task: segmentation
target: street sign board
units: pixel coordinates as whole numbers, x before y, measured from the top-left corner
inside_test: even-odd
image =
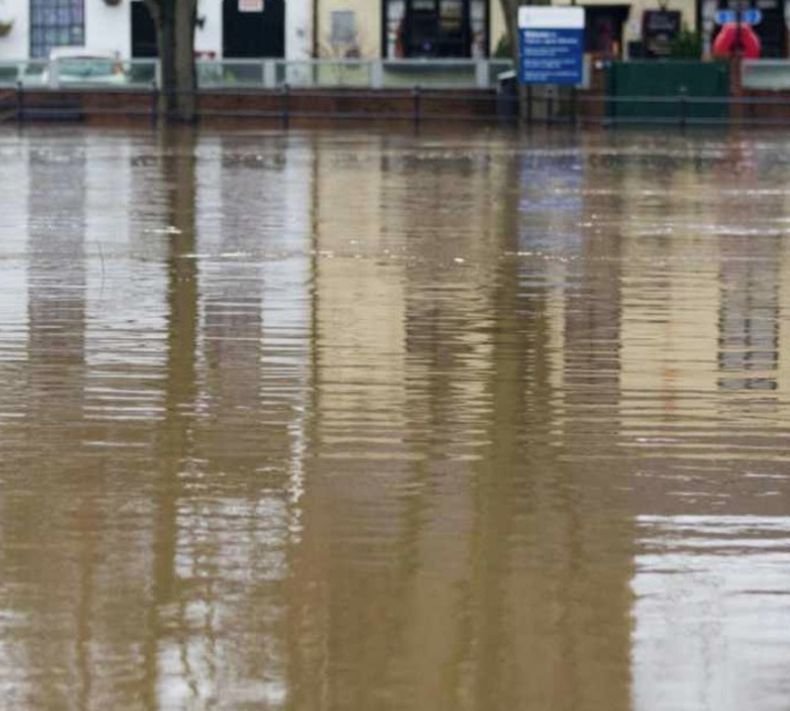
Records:
[[[759,25],[762,21],[762,11],[758,8],[749,8],[740,12],[740,20],[743,24],[752,25]],[[717,25],[733,24],[738,22],[738,14],[736,10],[728,9],[721,9],[716,12],[715,17],[715,21]]]
[[[520,6],[518,18],[520,50],[519,79],[522,84],[579,85],[583,82],[583,63],[585,12],[583,7]]]

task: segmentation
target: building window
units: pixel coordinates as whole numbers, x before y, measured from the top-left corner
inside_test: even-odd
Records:
[[[330,42],[332,49],[333,57],[358,58],[362,52],[359,46],[359,40],[356,23],[356,15],[354,11],[340,10],[331,12],[331,27]]]
[[[63,46],[80,46],[84,44],[84,0],[31,0],[30,7],[30,53],[32,57],[39,58],[47,57],[52,48]]]
[[[488,53],[488,7],[487,0],[386,0],[385,29],[386,57],[485,57]]]
[[[348,44],[355,42],[357,36],[356,27],[356,16],[354,11],[333,11],[331,14],[331,44],[336,45]]]

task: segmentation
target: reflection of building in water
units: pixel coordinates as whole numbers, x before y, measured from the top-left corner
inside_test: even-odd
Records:
[[[623,326],[623,388],[628,401],[626,417],[636,427],[667,418],[666,424],[680,424],[678,417],[709,412],[721,405],[713,401],[717,391],[775,390],[779,357],[779,293],[782,240],[774,237],[776,226],[765,220],[765,232],[742,229],[743,213],[754,205],[735,194],[741,187],[723,185],[715,200],[701,179],[708,166],[683,161],[660,172],[659,180],[653,163],[633,163],[622,189],[636,208],[624,227],[628,234],[624,284],[626,311]],[[769,198],[762,197],[760,210],[766,215],[774,214]],[[660,401],[661,412],[650,409],[644,399],[647,395]],[[693,264],[695,269],[681,268]]]
[[[790,519],[783,515],[705,516],[642,516],[637,520],[641,540],[633,586],[636,594],[633,657],[634,696],[633,707],[638,711],[662,708],[712,709],[734,711],[757,704],[760,708],[784,708],[790,691],[786,660],[790,657],[790,629],[786,623],[790,609],[785,592],[790,584]]]
[[[85,146],[86,164],[84,187],[86,212],[85,245],[90,255],[86,277],[88,303],[85,335],[87,372],[85,394],[85,413],[89,425],[88,440],[95,443],[105,441],[128,445],[147,441],[149,426],[162,418],[164,407],[160,376],[166,360],[165,270],[154,256],[164,256],[167,245],[162,244],[163,218],[158,207],[157,182],[151,179],[152,161],[139,158],[129,136],[118,136],[109,141],[93,141]],[[134,280],[120,264],[120,258],[134,254],[136,271]],[[138,382],[134,388],[128,385],[133,378]],[[118,196],[130,196],[122,201]]]
[[[199,145],[206,154],[221,152],[221,170],[210,160],[192,165],[197,192],[182,204],[196,203],[205,211],[195,238],[195,227],[172,222],[187,238],[172,255],[171,304],[181,312],[171,316],[172,383],[183,382],[184,389],[174,390],[167,410],[171,434],[164,455],[172,460],[168,476],[173,494],[163,490],[161,500],[170,511],[169,538],[170,558],[162,561],[160,606],[167,624],[196,627],[194,634],[168,637],[157,650],[160,700],[183,704],[196,695],[240,704],[252,698],[277,706],[285,700],[282,582],[286,572],[286,554],[298,506],[292,495],[294,472],[298,475],[299,442],[304,438],[298,413],[303,409],[306,368],[308,234],[305,221],[288,213],[296,202],[305,205],[304,192],[309,190],[309,164],[300,157],[286,163],[281,145],[253,146],[233,138]],[[189,185],[189,175],[168,176],[174,185]],[[191,354],[191,362],[177,362],[180,354]],[[201,172],[201,165],[212,171],[211,176]],[[201,252],[199,271],[195,253]]]
[[[602,447],[608,448],[615,444],[621,391],[621,380],[622,264],[623,236],[621,228],[622,216],[626,211],[625,198],[619,190],[597,195],[594,167],[587,167],[584,186],[591,188],[591,194],[585,196],[584,221],[578,229],[583,238],[578,249],[576,267],[568,273],[565,297],[564,328],[564,365],[565,405],[569,413],[566,428],[566,442],[572,447],[579,443],[589,446],[591,432],[600,433]],[[588,451],[583,456],[594,454]]]
[[[563,461],[571,449],[568,439],[557,440],[553,417],[552,368],[563,368],[563,348],[572,345],[579,358],[593,358],[602,340],[607,377],[581,382],[569,361],[565,364],[574,387],[569,418],[594,428],[586,408],[598,400],[616,403],[616,303],[599,317],[596,311],[582,335],[572,335],[549,320],[565,308],[547,309],[550,288],[541,262],[517,258],[520,224],[497,216],[515,215],[520,193],[510,160],[478,165],[472,157],[427,149],[401,157],[392,145],[359,194],[359,160],[323,150],[316,167],[317,262],[315,276],[316,326],[314,454],[307,467],[304,537],[292,554],[291,627],[309,631],[290,650],[295,705],[395,708],[414,701],[416,708],[628,708],[629,696],[630,547],[606,477]],[[335,195],[352,194],[364,218],[350,234],[341,218],[348,208]],[[590,277],[585,281],[587,298],[609,300],[616,285]],[[616,429],[605,421],[596,428],[600,448],[612,447]],[[464,171],[464,179],[443,193],[442,171]],[[490,208],[504,194],[507,205]]]
[[[72,671],[84,661],[83,650],[73,643],[79,637],[84,618],[72,599],[80,594],[84,580],[78,565],[64,561],[57,546],[58,534],[75,515],[92,514],[89,499],[67,502],[62,495],[61,477],[79,477],[83,469],[72,460],[81,447],[83,414],[85,292],[83,183],[85,173],[84,144],[71,138],[54,149],[20,137],[20,170],[28,179],[7,185],[9,195],[19,195],[20,188],[27,189],[25,209],[17,213],[19,233],[27,231],[27,315],[16,335],[26,347],[26,366],[13,377],[25,387],[12,407],[24,414],[23,428],[12,441],[15,455],[3,472],[2,522],[0,532],[4,541],[3,578],[0,588],[2,609],[1,685],[16,692],[14,702],[21,706],[67,706],[76,686]],[[34,680],[27,675],[30,669],[38,667],[50,671]],[[54,597],[53,591],[66,589],[72,593]],[[90,539],[77,555],[91,547]],[[27,541],[26,545],[15,545],[13,541]],[[24,354],[15,348],[17,358]]]
[[[705,413],[713,415],[715,406],[712,397],[717,388],[715,358],[718,340],[718,322],[719,288],[717,266],[719,257],[718,246],[699,229],[715,220],[715,214],[699,200],[699,172],[683,165],[659,171],[651,162],[634,162],[624,170],[618,188],[634,208],[623,222],[624,248],[622,261],[623,303],[621,358],[622,362],[623,422],[629,429],[629,440],[652,437],[656,429],[686,425],[686,418]],[[694,264],[693,271],[682,267]]]
[[[735,183],[722,174],[719,192],[713,192],[705,181],[711,168],[708,164],[683,160],[657,172],[653,162],[631,164],[621,190],[634,207],[623,228],[627,233],[623,263],[624,303],[622,351],[623,419],[631,430],[631,440],[666,436],[688,438],[700,436],[699,417],[718,413],[737,418],[742,412],[743,399],[721,398],[721,393],[759,398],[762,403],[778,403],[783,360],[781,307],[782,267],[785,240],[777,237],[777,222],[770,217],[783,211],[770,194],[744,197],[744,182],[753,185],[755,179],[742,172]]]
[[[305,466],[304,525],[299,546],[293,549],[290,561],[294,576],[289,585],[289,627],[306,631],[296,635],[289,651],[289,671],[293,680],[292,701],[295,707],[322,708],[376,705],[360,673],[383,684],[400,625],[398,566],[382,565],[381,550],[397,540],[403,503],[395,493],[405,485],[409,469],[407,446],[399,439],[405,411],[403,313],[404,262],[387,260],[383,253],[386,237],[381,220],[381,179],[374,151],[355,153],[315,139],[311,205],[315,258],[312,276],[312,420],[309,430],[312,456]]]
[[[777,386],[776,378],[779,361],[779,288],[781,259],[780,250],[782,241],[771,236],[755,235],[743,235],[722,238],[721,284],[719,366],[719,387],[724,390],[774,390]]]
[[[783,486],[785,463],[777,458],[784,450],[782,365],[786,357],[781,314],[785,239],[777,237],[776,216],[783,214],[782,197],[773,198],[743,166],[744,156],[723,162],[719,175],[705,158],[689,160],[686,143],[668,144],[683,156],[632,163],[620,189],[632,207],[624,221],[622,342],[623,384],[623,440],[639,451],[636,495],[642,512],[686,511],[703,515],[639,516],[634,578],[633,701],[635,708],[740,708],[758,698],[780,708],[788,692],[784,666],[764,663],[766,659],[783,659],[790,637],[769,621],[786,616],[786,603],[774,594],[781,588],[787,540]],[[752,663],[769,648],[774,650],[758,664]],[[758,417],[767,403],[771,417]],[[763,515],[738,517],[745,510]]]
[[[0,225],[0,459],[7,461],[11,458],[18,436],[18,426],[24,415],[25,402],[24,397],[25,387],[24,378],[20,377],[27,360],[28,316],[29,318],[27,272],[14,257],[26,253],[28,236],[26,231],[19,228],[26,214],[29,197],[29,162],[25,155],[23,160],[7,160],[4,165],[4,174],[9,186],[15,186],[6,191]],[[5,444],[13,444],[6,449]]]
[[[30,191],[27,210],[29,262],[28,276],[29,340],[28,346],[31,396],[29,402],[36,416],[54,427],[67,426],[63,433],[66,443],[73,443],[68,427],[77,428],[82,416],[82,397],[84,357],[85,279],[84,248],[85,217],[84,213],[85,147],[82,143],[70,141],[53,151],[46,147],[28,146]]]
[[[790,396],[790,321],[787,310],[790,306],[790,242],[786,237],[781,240],[779,261],[779,273],[778,293],[780,312],[778,339],[779,362],[777,376],[777,389],[784,399]]]

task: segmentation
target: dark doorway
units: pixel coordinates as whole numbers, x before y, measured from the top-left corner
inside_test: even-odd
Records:
[[[239,0],[223,0],[223,56],[227,58],[238,58],[283,57],[285,52],[285,0],[264,0],[262,12],[239,12]]]
[[[630,7],[626,5],[585,6],[585,52],[603,57],[616,58],[622,57],[623,43],[623,26],[629,15]]]
[[[155,24],[146,5],[141,0],[136,0],[131,3],[131,50],[133,58],[152,58],[158,56],[156,32]]]

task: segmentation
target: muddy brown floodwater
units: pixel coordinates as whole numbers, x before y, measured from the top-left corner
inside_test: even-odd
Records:
[[[350,132],[248,133],[100,131],[69,127],[0,132],[3,201],[0,219],[0,706],[4,709],[276,709],[302,711],[564,711],[788,709],[790,673],[790,134],[631,132],[425,135]]]

